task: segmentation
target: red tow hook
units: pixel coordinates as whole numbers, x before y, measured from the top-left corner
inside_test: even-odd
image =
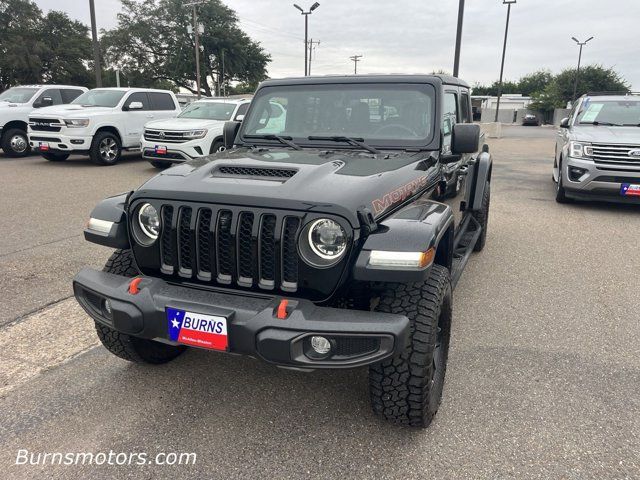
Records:
[[[288,315],[287,311],[287,307],[289,303],[290,302],[286,299],[282,299],[277,309],[276,317],[279,319],[286,319]]]
[[[140,290],[139,285],[143,279],[143,277],[137,277],[130,281],[128,290],[129,294],[134,295],[138,294]]]

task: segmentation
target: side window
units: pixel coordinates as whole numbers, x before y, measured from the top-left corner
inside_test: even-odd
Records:
[[[246,115],[247,111],[248,111],[249,103],[245,103],[245,104],[240,105],[237,110],[234,120],[236,120],[238,116],[242,115]]]
[[[124,107],[128,107],[134,102],[141,102],[143,106],[143,110],[150,110],[149,100],[146,92],[137,92],[130,95],[125,102]]]
[[[38,98],[34,103],[36,104],[40,104],[43,106],[55,105],[59,105],[63,103],[61,95],[59,89],[48,89],[42,92]],[[50,98],[52,100],[46,100]]]
[[[472,120],[470,110],[470,99],[469,94],[465,92],[461,94],[460,101],[460,121],[464,123],[471,123]]]
[[[151,105],[151,109],[157,111],[164,111],[175,110],[176,108],[174,101],[171,95],[167,93],[153,92],[149,92],[148,95],[150,99]]]
[[[62,89],[60,90],[62,99],[62,103],[66,104],[70,103],[83,93],[83,91],[78,89]]]
[[[457,94],[450,92],[446,92],[444,96],[443,113],[442,128],[445,139],[449,144],[453,127],[458,121]]]

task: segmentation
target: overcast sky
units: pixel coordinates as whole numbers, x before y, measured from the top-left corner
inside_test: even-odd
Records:
[[[452,70],[458,0],[319,0],[321,5],[310,17],[310,37],[321,42],[313,58],[312,73],[321,74],[353,73],[353,64],[348,58],[359,53],[364,56],[359,65],[359,73],[428,73],[434,70]],[[595,36],[583,52],[583,64],[599,64],[617,69],[636,89],[640,89],[640,0],[520,0],[512,9],[504,79],[516,80],[521,76],[544,67],[554,72],[577,65],[578,47],[570,38],[574,35],[581,40]],[[291,4],[297,3],[306,8],[315,0],[222,0],[239,14],[243,29],[273,56],[268,73],[273,77],[301,75],[304,68],[303,54],[304,28],[303,18]],[[499,0],[467,0],[463,38],[460,76],[471,83],[488,83],[498,78],[507,7]],[[43,10],[62,10],[89,25],[88,0],[34,0]],[[120,0],[96,0],[98,28],[108,28],[116,26]]]

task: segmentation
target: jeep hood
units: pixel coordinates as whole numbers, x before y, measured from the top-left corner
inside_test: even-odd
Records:
[[[147,198],[292,210],[322,212],[343,216],[355,227],[359,225],[358,210],[368,209],[377,218],[381,218],[427,185],[435,184],[440,178],[436,169],[427,169],[434,160],[429,152],[374,155],[345,150],[333,152],[306,149],[299,151],[280,149],[250,149],[242,148],[196,159],[169,169],[150,179],[131,198]],[[257,170],[232,171],[225,167],[246,167],[250,169],[270,169],[270,175],[277,174],[272,169],[283,170],[280,177],[268,176]]]
[[[48,117],[64,118],[93,117],[91,116],[101,115],[114,109],[110,107],[101,107],[95,106],[89,107],[85,107],[81,105],[73,104],[68,104],[66,105],[59,105],[41,108],[31,113],[31,117],[50,118]]]
[[[640,127],[626,127],[604,126],[576,126],[571,136],[573,140],[585,142],[640,145]]]
[[[148,122],[144,127],[165,130],[181,130],[204,129],[217,129],[222,132],[225,122],[225,121],[210,120],[204,119],[178,118],[172,118],[168,119],[161,119]]]

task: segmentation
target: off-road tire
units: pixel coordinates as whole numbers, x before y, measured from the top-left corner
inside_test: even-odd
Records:
[[[474,252],[479,252],[483,250],[485,246],[487,237],[490,203],[490,182],[486,182],[482,201],[481,210],[472,212],[472,214],[475,219],[480,225],[482,229],[481,234],[476,242],[474,246]]]
[[[58,162],[66,161],[69,158],[70,154],[63,153],[47,152],[41,152],[41,156],[47,160],[49,161]]]
[[[452,313],[452,292],[449,271],[442,266],[434,265],[427,281],[410,284],[389,284],[380,297],[376,311],[406,315],[410,321],[410,341],[404,352],[400,355],[373,365],[369,368],[369,380],[371,404],[375,413],[396,424],[425,428],[429,426],[437,412],[441,399],[447,363]]]
[[[159,160],[151,160],[150,163],[152,166],[158,169],[163,170],[168,168],[172,166],[173,164],[172,162]]]
[[[563,185],[562,167],[562,163],[561,159],[558,163],[558,180],[556,183],[556,194],[555,199],[557,203],[569,203],[570,199],[566,195],[566,191]]]
[[[98,165],[105,166],[115,165],[120,159],[122,154],[122,145],[120,139],[113,133],[106,131],[98,132],[93,138],[89,152],[89,156],[92,162]],[[106,144],[112,145],[115,149],[115,154],[112,158],[107,154],[102,152],[102,148],[107,148]]]
[[[97,334],[103,346],[113,354],[125,360],[136,363],[161,364],[169,362],[185,351],[186,347],[178,347],[165,344],[124,334],[98,322],[95,323]],[[136,277],[139,273],[130,250],[116,250],[111,256],[102,271],[128,277]]]
[[[24,130],[16,128],[12,128],[5,131],[2,136],[0,140],[0,145],[6,156],[12,158],[19,158],[27,156],[31,150],[30,148],[27,134]],[[15,151],[11,144],[12,139],[17,136],[21,136],[26,143],[26,147],[24,151]]]

